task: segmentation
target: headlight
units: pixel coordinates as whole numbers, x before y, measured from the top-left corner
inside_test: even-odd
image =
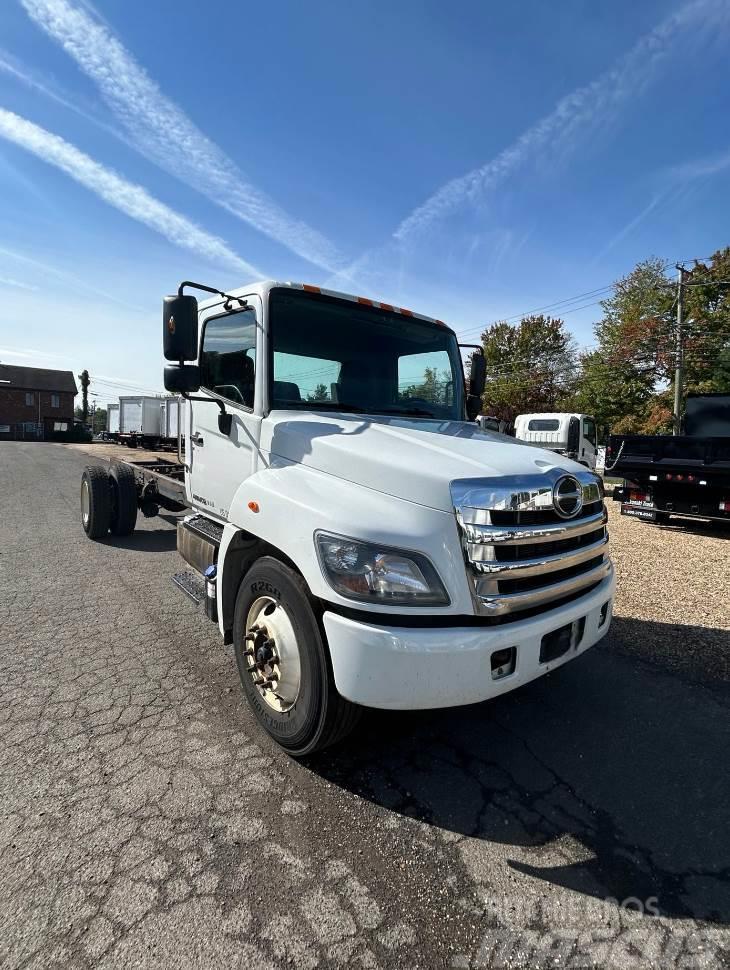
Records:
[[[325,533],[317,531],[315,538],[319,559],[325,576],[332,587],[343,596],[351,599],[395,605],[425,606],[430,605],[448,605],[449,597],[435,570],[426,557],[414,552],[400,550]]]

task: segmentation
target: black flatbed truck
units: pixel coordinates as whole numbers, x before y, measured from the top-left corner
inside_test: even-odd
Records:
[[[607,442],[605,476],[622,478],[624,482],[614,488],[613,499],[621,503],[621,513],[651,522],[666,523],[672,514],[730,523],[730,394],[696,394],[687,396],[684,435],[611,435]]]

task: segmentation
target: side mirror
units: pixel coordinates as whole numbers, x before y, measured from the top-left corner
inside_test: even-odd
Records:
[[[482,404],[480,396],[473,395],[469,394],[466,399],[466,409],[467,419],[474,422],[480,413]]]
[[[198,355],[198,306],[196,298],[190,295],[182,295],[168,296],[163,299],[163,340],[164,356],[167,360],[174,361],[196,360]]]
[[[199,390],[201,381],[200,372],[200,368],[194,364],[179,364],[172,366],[166,366],[164,369],[164,384],[166,390],[173,393],[184,394],[194,393]]]
[[[470,396],[481,398],[484,391],[486,379],[486,361],[483,353],[477,351],[472,355],[471,360],[469,382],[469,390]]]

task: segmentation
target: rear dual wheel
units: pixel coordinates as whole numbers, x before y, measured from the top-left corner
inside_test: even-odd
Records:
[[[299,574],[273,557],[263,557],[249,571],[242,582],[236,601],[234,619],[234,643],[237,663],[244,692],[258,720],[270,736],[292,756],[301,757],[315,753],[335,743],[351,731],[359,719],[361,709],[341,697],[336,690],[324,634],[305,582]]]
[[[134,531],[137,513],[137,493],[134,472],[129,466],[115,462],[108,468],[98,464],[86,466],[82,475],[81,488],[81,513],[82,525],[87,536],[92,539],[102,539],[111,531],[116,536],[126,536]]]

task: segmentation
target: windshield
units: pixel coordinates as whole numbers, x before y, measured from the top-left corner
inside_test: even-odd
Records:
[[[296,408],[349,411],[360,413],[405,415],[463,421],[463,381],[459,351],[455,335],[444,326],[346,300],[296,290],[271,290],[269,323],[273,352],[272,368],[273,376],[272,409]]]

